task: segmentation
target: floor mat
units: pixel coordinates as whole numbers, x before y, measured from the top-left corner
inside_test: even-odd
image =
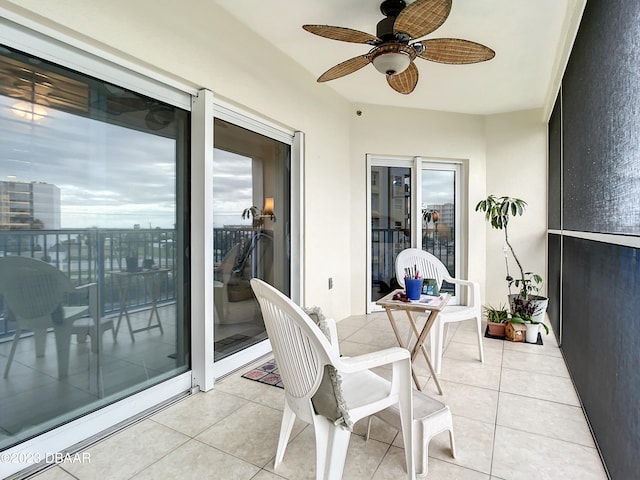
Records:
[[[274,360],[271,360],[257,367],[256,367],[242,375],[242,377],[251,380],[282,388],[284,388],[281,378],[278,371],[278,368]]]
[[[239,350],[239,346],[243,345],[250,341],[254,338],[246,335],[238,334],[234,334],[221,340],[214,342],[214,348],[215,354],[219,355],[223,355],[232,351]]]

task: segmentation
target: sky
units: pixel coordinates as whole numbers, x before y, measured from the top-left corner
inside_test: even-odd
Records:
[[[175,140],[69,114],[49,108],[46,116],[36,121],[17,117],[11,110],[16,100],[0,96],[0,131],[4,138],[0,138],[0,180],[49,183],[61,188],[61,228],[83,228],[96,226],[106,228],[132,228],[135,223],[144,228],[174,228],[176,193]]]
[[[11,110],[16,100],[0,95],[0,130],[4,138],[0,138],[0,180],[31,182],[43,182],[56,185],[61,191],[61,228],[132,228],[136,223],[142,228],[174,228],[176,197],[175,140],[49,109],[46,116],[35,120],[20,118]],[[250,224],[250,220],[242,220],[242,210],[252,205],[252,159],[214,148],[214,226]]]
[[[439,205],[447,203],[454,203],[454,196],[455,192],[454,185],[454,172],[442,170],[423,170],[422,175],[422,207],[427,209],[429,205]]]
[[[241,218],[243,210],[253,205],[252,184],[252,159],[247,157],[214,148],[213,183],[213,216],[214,228],[226,225],[249,225],[252,220],[245,220]],[[262,204],[257,207],[262,209]]]
[[[142,228],[175,228],[176,186],[175,143],[173,139],[49,109],[46,116],[33,120],[18,117],[12,109],[16,99],[0,96],[0,131],[5,138],[0,138],[0,179],[28,182],[43,182],[56,185],[61,191],[61,228],[131,228],[137,224]],[[244,220],[240,217],[244,209],[252,206],[252,159],[214,148],[213,189],[214,228],[229,225],[250,224],[250,220]],[[425,171],[423,175],[423,206],[453,202],[453,172]]]

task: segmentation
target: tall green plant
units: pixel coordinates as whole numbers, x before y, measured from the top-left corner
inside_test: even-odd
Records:
[[[507,273],[506,279],[510,286],[515,283],[516,287],[520,289],[521,295],[525,298],[531,293],[537,292],[539,288],[538,285],[542,282],[542,278],[538,275],[531,272],[525,272],[509,240],[508,225],[511,218],[517,216],[522,216],[526,209],[527,203],[522,199],[506,196],[498,197],[494,195],[489,195],[486,199],[479,201],[475,208],[475,211],[480,211],[485,213],[485,218],[493,228],[504,232],[505,242],[509,249],[517,265],[520,272],[520,280],[515,280]]]

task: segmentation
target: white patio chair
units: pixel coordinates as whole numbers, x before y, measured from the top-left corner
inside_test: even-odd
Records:
[[[342,477],[352,426],[357,421],[393,405],[399,406],[407,469],[407,478],[414,479],[411,378],[409,352],[405,349],[395,347],[350,358],[340,357],[337,348],[303,310],[275,288],[258,279],[251,279],[251,285],[260,305],[265,324],[285,390],[285,403],[274,468],[278,467],[282,460],[296,416],[314,427],[316,446],[316,479],[337,480]],[[392,381],[385,380],[368,369],[388,364],[392,365]]]
[[[53,328],[55,336],[58,364],[58,374],[60,378],[67,376],[68,372],[70,339],[72,334],[77,334],[81,339],[87,335],[91,336],[92,350],[97,351],[101,348],[101,341],[94,318],[98,315],[97,300],[97,284],[91,283],[76,288],[63,272],[45,262],[27,257],[12,256],[0,258],[0,292],[3,296],[5,305],[5,314],[11,315],[16,322],[16,331],[4,373],[4,378],[8,377],[9,372],[22,331],[33,330],[37,357],[41,357],[45,355],[46,336],[48,329]],[[65,306],[67,294],[80,293],[87,291],[88,303],[75,306]],[[114,333],[113,320],[107,319],[99,325],[101,332],[110,328]]]
[[[462,305],[447,305],[438,316],[430,332],[430,339],[431,359],[437,374],[441,372],[443,348],[445,341],[444,327],[449,323],[470,320],[476,321],[479,356],[480,362],[484,362],[482,338],[482,325],[480,288],[477,282],[453,278],[439,259],[430,253],[419,249],[411,248],[402,251],[397,255],[395,263],[396,278],[400,286],[404,288],[404,278],[406,269],[416,268],[422,278],[434,278],[441,289],[442,282],[445,281],[466,288],[466,303]]]

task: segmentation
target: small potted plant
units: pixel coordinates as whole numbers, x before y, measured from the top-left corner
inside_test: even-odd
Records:
[[[536,316],[539,312],[540,308],[537,304],[526,300],[519,296],[514,300],[513,313],[509,321],[513,323],[517,323],[524,324],[526,328],[526,342],[531,343],[537,343],[540,324],[543,326],[547,334],[549,333],[549,327],[542,321],[537,319]]]
[[[260,229],[264,225],[264,221],[260,212],[257,206],[250,206],[252,207],[245,208],[242,213],[241,218],[244,219],[252,219],[252,227],[255,229]]]
[[[496,308],[489,305],[483,307],[484,313],[487,321],[488,335],[494,337],[503,338],[505,335],[505,326],[509,319],[508,311],[505,306],[502,305]]]

